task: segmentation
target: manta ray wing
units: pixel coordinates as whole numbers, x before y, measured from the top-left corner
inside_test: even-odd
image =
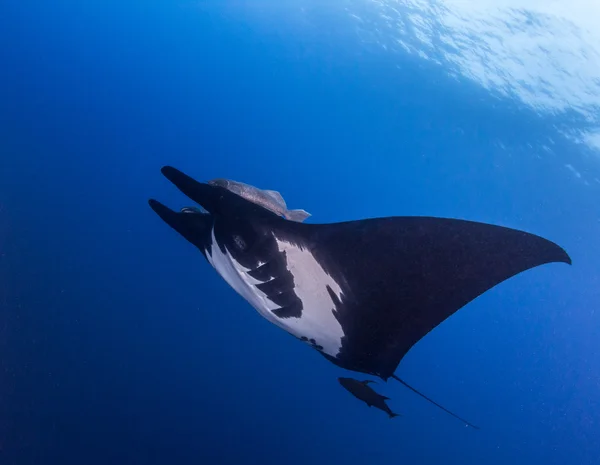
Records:
[[[385,379],[392,375],[403,356],[430,331],[469,302],[501,282],[521,272],[543,264],[554,262],[572,263],[567,253],[557,245],[541,237],[509,228],[463,220],[426,217],[389,217],[333,224],[311,225],[287,223],[275,235],[306,247],[328,275],[340,285],[342,297],[331,296],[336,305],[333,311],[342,328],[343,334],[340,351],[333,357],[323,354],[342,368],[377,375]]]

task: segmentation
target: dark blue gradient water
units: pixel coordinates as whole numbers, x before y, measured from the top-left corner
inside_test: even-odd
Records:
[[[497,94],[431,60],[365,43],[344,5],[329,2],[288,9],[269,3],[158,1],[30,2],[3,0],[0,11],[0,463],[10,465],[49,464],[379,464],[594,464],[599,456],[600,302],[597,160],[593,149],[563,135],[565,128],[586,129],[590,121],[571,112],[543,112],[517,98]],[[311,223],[394,215],[429,215],[470,219],[522,229],[555,241],[569,251],[574,265],[550,264],[516,276],[472,302],[418,343],[401,363],[397,373],[430,396],[482,427],[479,431],[469,429],[392,381],[377,385],[402,417],[391,420],[343,392],[335,378],[348,375],[262,318],[207,265],[199,252],[163,224],[146,205],[151,196],[171,206],[184,206],[187,200],[160,175],[160,167],[168,163],[201,180],[224,177],[283,192],[289,206],[312,212]]]

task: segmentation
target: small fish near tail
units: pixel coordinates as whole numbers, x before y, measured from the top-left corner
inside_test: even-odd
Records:
[[[401,416],[403,415],[393,412],[385,402],[384,403],[385,407],[385,411],[388,415],[390,419]],[[370,383],[375,383],[375,382],[371,380],[367,380],[362,382],[366,385]],[[381,396],[381,397],[384,401],[389,400],[390,400],[390,398],[386,396]]]

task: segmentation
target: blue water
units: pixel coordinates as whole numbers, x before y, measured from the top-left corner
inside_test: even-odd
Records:
[[[581,129],[590,121],[571,112],[543,112],[515,97],[498,95],[465,76],[449,76],[447,68],[418,56],[364,43],[345,7],[329,1],[289,10],[270,2],[89,1],[33,2],[3,0],[0,15],[0,464],[274,464],[393,463],[446,464],[593,464],[600,455],[600,363],[599,194],[597,158],[592,149],[564,136],[563,128]],[[417,344],[401,363],[397,373],[427,394],[482,427],[472,431],[393,381],[376,385],[402,417],[391,420],[348,395],[335,378],[349,375],[262,318],[221,280],[193,247],[160,221],[146,203],[153,196],[174,208],[188,202],[159,172],[168,163],[201,180],[224,177],[283,192],[290,208],[305,208],[315,223],[394,215],[427,215],[471,219],[525,230],[555,241],[569,252],[574,265],[553,264],[533,269],[499,285],[462,309]],[[565,165],[576,166],[591,182],[575,176]]]

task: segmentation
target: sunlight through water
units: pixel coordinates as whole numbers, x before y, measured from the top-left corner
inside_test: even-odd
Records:
[[[356,20],[359,34],[364,42],[374,42],[388,50],[402,50],[449,68],[453,74],[471,79],[490,91],[502,95],[516,98],[540,113],[559,114],[564,113],[578,119],[578,129],[569,131],[565,135],[600,152],[600,29],[597,25],[600,14],[600,3],[592,0],[553,1],[543,0],[369,0],[352,3],[348,8],[349,14]]]

